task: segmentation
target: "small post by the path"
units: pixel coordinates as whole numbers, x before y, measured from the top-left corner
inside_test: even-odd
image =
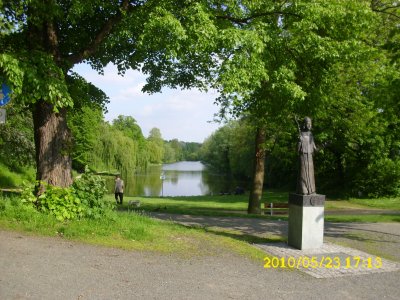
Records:
[[[313,136],[311,132],[311,119],[306,116],[301,130],[299,127],[299,141],[298,145],[299,163],[299,171],[296,192],[289,195],[289,215],[288,238],[288,245],[298,249],[310,249],[319,248],[323,246],[324,224],[324,211],[325,195],[316,194],[314,173],[313,154],[316,149]]]

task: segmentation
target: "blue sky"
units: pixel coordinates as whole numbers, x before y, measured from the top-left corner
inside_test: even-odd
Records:
[[[203,142],[211,133],[217,129],[220,125],[212,122],[214,114],[218,112],[218,106],[214,104],[214,100],[217,96],[215,92],[203,93],[197,90],[163,89],[162,93],[150,95],[142,93],[141,90],[145,82],[145,76],[137,71],[128,71],[123,77],[119,75],[115,66],[111,65],[107,66],[104,72],[104,75],[100,75],[89,66],[84,64],[75,66],[74,71],[81,75],[87,80],[104,91],[110,99],[108,107],[108,112],[105,116],[106,121],[111,121],[119,115],[132,116],[141,128],[146,138],[150,130],[154,127],[159,128],[164,139],[168,140],[176,138],[182,141],[189,142]]]

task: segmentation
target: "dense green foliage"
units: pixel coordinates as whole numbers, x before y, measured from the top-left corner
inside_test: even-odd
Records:
[[[101,109],[92,109],[85,105],[81,108],[72,110],[69,114],[69,126],[73,135],[72,159],[74,169],[82,174],[87,165],[92,171],[108,171],[125,174],[132,174],[136,171],[144,170],[149,163],[158,164],[175,162],[181,160],[198,160],[199,143],[188,143],[175,140],[171,142],[163,141],[159,128],[153,128],[147,139],[142,135],[140,127],[131,116],[120,116],[111,124],[104,121]],[[34,181],[33,167],[35,163],[33,157],[33,135],[30,116],[14,114],[11,109],[9,119],[5,125],[1,125],[3,129],[0,133],[0,140],[2,144],[0,151],[0,186],[5,187],[14,187],[21,186],[24,180],[30,182]],[[120,124],[124,121],[133,125],[130,130],[128,124]],[[134,132],[139,136],[133,136]]]
[[[68,113],[68,123],[73,136],[73,142],[71,154],[74,169],[80,173],[84,172],[86,166],[95,171],[109,171],[126,175],[145,169],[150,164],[170,163],[182,160],[198,160],[199,143],[188,143],[175,140],[169,142],[163,140],[159,128],[152,128],[147,140],[143,135],[140,127],[134,118],[127,116],[120,116],[110,124],[105,122],[100,106],[90,107],[86,105],[81,107],[76,107]],[[10,107],[7,123],[1,125],[0,138],[1,145],[0,152],[0,186],[5,187],[12,187],[21,186],[24,180],[30,182],[34,181],[33,167],[35,163],[33,158],[34,153],[33,130],[31,124],[32,120],[29,114],[15,113],[13,107]]]
[[[399,153],[393,153],[393,145],[387,142],[378,143],[379,138],[392,133],[390,128],[382,119],[382,124],[374,124],[382,132],[379,136],[369,130],[373,129],[371,122],[367,130],[360,128],[360,121],[356,124],[349,124],[341,130],[332,132],[332,128],[328,127],[331,120],[318,119],[319,123],[315,123],[314,136],[319,150],[315,155],[315,163],[316,178],[318,191],[330,194],[346,193],[357,196],[364,195],[372,196],[393,195],[400,195]],[[204,143],[201,149],[201,156],[203,161],[221,172],[230,173],[239,178],[251,178],[254,155],[254,127],[247,124],[243,119],[239,121],[232,121],[211,135]],[[298,135],[295,129],[295,122],[288,127],[289,131],[276,133],[273,143],[266,143],[265,148],[267,154],[266,158],[265,187],[295,189],[297,174],[297,155],[296,148]],[[350,136],[349,129],[353,134],[357,131],[357,136]],[[399,137],[392,137],[392,141],[399,141]],[[331,136],[337,138],[326,140]],[[363,111],[365,118],[367,111]],[[349,137],[349,141],[343,140]],[[341,134],[341,138],[336,137]]]
[[[32,124],[32,120],[31,115],[22,108],[18,108],[13,105],[7,105],[7,120],[5,124],[0,124],[0,162],[8,166],[11,170],[15,170],[17,167],[28,166],[34,166],[34,146]]]
[[[24,180],[33,182],[35,178],[34,169],[35,164],[34,155],[34,145],[31,115],[22,108],[18,109],[10,103],[7,107],[7,120],[5,124],[0,124],[0,187],[10,187],[21,186]]]
[[[201,159],[207,164],[218,171],[226,173],[232,173],[234,176],[247,178],[251,178],[254,147],[254,141],[252,129],[244,122],[232,121],[230,123],[220,128],[204,141],[200,151]]]
[[[270,186],[293,186],[297,172],[295,147],[297,140],[296,118],[310,116],[314,122],[314,135],[320,151],[316,155],[317,183],[322,190],[342,190],[354,194],[382,195],[387,194],[398,195],[400,191],[399,163],[400,159],[398,126],[399,104],[398,97],[400,77],[398,65],[399,4],[388,1],[289,1],[284,4],[273,1],[226,1],[227,6],[220,5],[221,16],[226,9],[230,14],[222,16],[231,38],[226,38],[224,51],[219,52],[219,65],[214,76],[215,86],[220,91],[221,117],[229,115],[239,118],[245,118],[248,125],[255,128],[263,128],[266,134],[266,141],[263,146],[267,154],[266,184]],[[208,144],[222,148],[209,147],[205,158],[223,170],[228,170],[237,163],[230,160],[237,149],[232,148],[232,141],[241,139],[231,135],[227,126],[212,137]],[[249,135],[254,134],[255,129],[248,128]],[[252,153],[249,146],[245,152]],[[240,171],[245,176],[247,171]]]
[[[179,141],[177,138],[172,140],[164,142],[164,157],[163,162],[168,163],[179,161],[195,161],[199,160],[199,152],[201,145],[200,143],[190,142]]]
[[[223,126],[205,140],[200,151],[202,160],[210,166],[221,172],[229,173],[238,178],[244,178],[251,181],[253,171],[255,142],[254,138],[255,132],[255,128],[244,119],[232,121]],[[291,188],[295,184],[296,172],[296,166],[295,137],[290,136],[290,134],[276,133],[273,139],[266,141],[265,147],[267,155],[266,159],[265,186],[276,188]]]
[[[160,130],[157,128],[152,128],[150,131],[147,141],[147,150],[149,155],[149,159],[150,163],[157,164],[159,164],[163,162],[165,152],[164,143]]]
[[[46,191],[37,198],[34,194],[34,187],[28,186],[24,189],[21,196],[22,202],[35,207],[41,212],[53,215],[60,221],[84,218],[93,218],[97,219],[107,214],[113,207],[111,202],[106,202],[103,198],[106,191],[104,179],[87,171],[74,181],[74,184],[68,188],[64,188],[48,185],[46,187]]]
[[[207,18],[204,14],[205,2],[201,4],[196,2],[162,0],[128,1],[103,1],[93,0],[85,1],[53,0],[49,1],[32,0],[28,1],[0,1],[0,80],[10,86],[13,92],[13,100],[17,106],[25,106],[33,113],[37,175],[38,180],[65,187],[72,184],[71,160],[69,155],[74,155],[75,167],[81,169],[90,158],[85,156],[85,147],[89,146],[92,134],[76,136],[75,143],[80,145],[79,152],[71,153],[71,137],[68,130],[66,114],[74,107],[76,113],[84,107],[95,108],[103,108],[108,99],[101,91],[71,71],[76,64],[87,63],[101,74],[110,62],[117,66],[119,73],[124,74],[127,69],[140,70],[149,75],[149,79],[144,90],[151,92],[160,90],[162,84],[158,80],[168,73],[168,85],[175,87],[180,86],[187,88],[194,86],[204,86],[199,76],[207,70],[209,58],[203,55],[205,61],[200,61],[202,56],[198,56],[192,42],[201,37],[205,41],[204,29],[208,30]],[[126,120],[117,120],[114,125],[129,138],[139,138],[132,144],[116,133],[117,148],[136,147],[134,153],[141,153],[128,162],[129,167],[135,166],[143,167],[149,159],[145,159],[146,148],[142,138],[133,131],[134,127],[129,127],[128,132],[122,126]],[[190,67],[181,60],[180,65],[184,71],[177,74],[168,67],[188,55],[187,50],[191,53],[189,60],[197,59]],[[110,163],[120,168],[125,164],[123,155],[119,155]],[[161,158],[157,155],[150,160],[159,162]],[[87,145],[81,144],[84,140],[89,141]],[[181,155],[177,154],[175,159],[180,159]]]
[[[196,160],[200,144],[194,143],[187,143],[176,140],[169,142],[163,140],[160,130],[156,127],[151,130],[147,139],[143,135],[140,127],[132,116],[120,116],[110,124],[103,121],[100,111],[83,110],[75,117],[71,119],[71,129],[75,140],[75,144],[73,154],[74,162],[77,161],[77,166],[83,166],[87,165],[92,169],[98,171],[111,171],[123,173],[124,178],[126,174],[132,174],[136,171],[144,170],[150,163],[154,164],[169,163],[184,160]]]
[[[314,135],[321,151],[316,156],[318,180],[322,188],[338,187],[355,194],[398,194],[400,190],[400,132],[398,95],[400,91],[399,55],[399,5],[397,1],[381,0],[319,0],[274,1],[270,0],[182,1],[157,0],[137,1],[50,1],[44,5],[42,1],[1,1],[0,28],[0,78],[12,87],[15,105],[21,111],[26,107],[36,115],[36,126],[43,125],[37,119],[47,119],[40,114],[44,112],[62,124],[64,109],[69,108],[70,126],[75,138],[71,148],[67,132],[52,132],[52,141],[42,140],[46,135],[37,130],[37,145],[63,144],[63,151],[44,151],[62,156],[51,158],[51,162],[37,156],[37,165],[56,164],[59,160],[70,167],[64,153],[72,154],[75,168],[81,170],[86,164],[95,169],[114,169],[122,172],[143,168],[148,164],[196,158],[196,146],[173,140],[168,142],[162,141],[161,134],[154,132],[145,140],[134,118],[121,116],[112,125],[102,121],[101,112],[108,100],[101,91],[70,71],[76,63],[86,62],[101,73],[107,63],[114,63],[122,74],[128,69],[137,69],[149,76],[143,91],[158,92],[163,86],[206,89],[211,86],[220,93],[221,116],[229,115],[246,120],[246,126],[220,129],[206,144],[203,156],[222,170],[247,177],[251,174],[250,161],[253,135],[260,127],[267,135],[263,146],[267,154],[267,185],[286,185],[295,175],[296,156],[293,149],[298,136],[294,118],[309,115],[314,121]],[[2,148],[1,161],[14,170],[18,163],[32,161],[32,151],[17,151],[10,140],[17,135],[26,150],[33,146],[29,130],[20,136],[11,127],[1,133],[0,142],[15,150]],[[45,169],[37,175],[52,179],[62,176],[51,170],[64,170],[60,167]],[[15,155],[7,163],[4,152]],[[65,136],[65,142],[57,139]]]

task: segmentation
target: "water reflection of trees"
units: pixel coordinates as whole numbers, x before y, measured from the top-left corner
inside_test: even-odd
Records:
[[[238,186],[244,188],[246,191],[248,188],[248,183],[244,181],[237,180],[228,174],[217,174],[212,172],[208,170],[204,170],[202,173],[202,180],[204,184],[208,186],[208,188],[213,194],[226,193],[233,193]]]
[[[150,166],[146,172],[128,174],[123,179],[125,183],[125,196],[157,196],[162,195],[163,183],[159,176],[163,173],[165,175],[164,186],[164,195],[167,188],[171,194],[171,186],[173,186],[172,191],[173,195],[186,195],[190,192],[198,193],[203,195],[212,193],[215,194],[233,192],[238,185],[248,190],[245,182],[238,181],[228,175],[218,174],[211,172],[205,168],[203,171],[196,170],[192,171],[172,170],[173,169],[163,170],[161,166]],[[107,177],[107,186],[110,193],[114,192],[114,177]],[[193,186],[192,182],[195,182]],[[187,191],[191,189],[193,191]]]
[[[125,184],[125,190],[124,192],[126,196],[157,196],[161,194],[162,184],[160,178],[161,170],[161,166],[152,166],[148,168],[147,172],[139,172],[126,175],[123,179]],[[107,178],[107,187],[109,192],[112,193],[114,192],[114,178]]]
[[[179,181],[180,178],[184,178],[188,179],[193,178],[199,178],[200,182],[201,180],[201,171],[190,171],[170,170],[165,170],[167,171],[163,171],[166,177],[166,180],[174,185],[178,185]]]

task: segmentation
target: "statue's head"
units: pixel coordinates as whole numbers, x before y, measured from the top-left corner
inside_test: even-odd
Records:
[[[312,123],[311,118],[307,117],[305,117],[303,123],[303,130],[306,131],[310,131],[312,127]]]

